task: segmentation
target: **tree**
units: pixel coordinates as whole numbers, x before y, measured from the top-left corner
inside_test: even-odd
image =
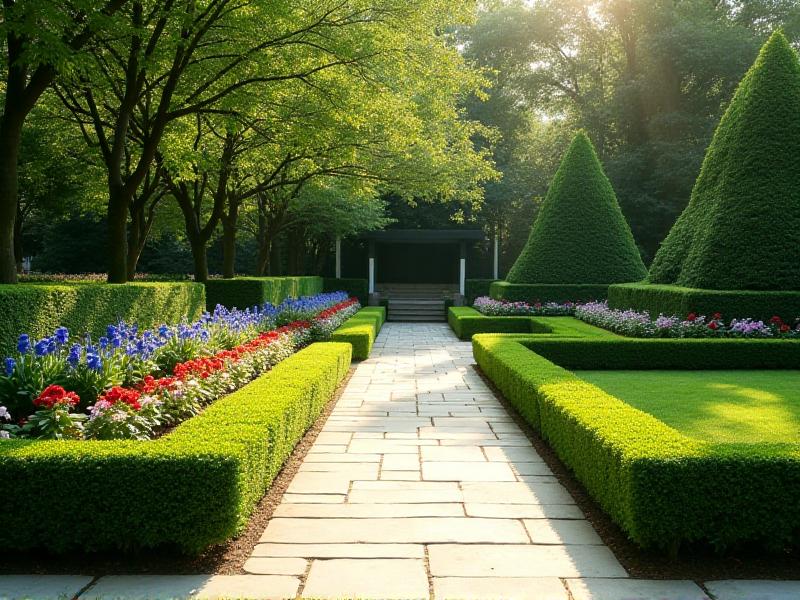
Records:
[[[0,33],[4,41],[5,59],[2,64],[6,83],[3,89],[3,112],[0,118],[0,232],[0,283],[16,283],[16,260],[14,250],[14,237],[18,207],[18,170],[19,152],[26,120],[59,71],[67,71],[75,67],[83,50],[96,34],[104,32],[126,0],[81,0],[70,3],[54,3],[48,0],[3,0]]]
[[[651,267],[650,280],[655,283],[673,283],[684,286],[711,289],[787,290],[800,288],[800,191],[797,186],[800,169],[800,61],[783,33],[773,34],[742,81],[720,123],[709,148],[689,204],[665,240]]]
[[[509,283],[540,283],[599,284],[638,281],[646,277],[646,271],[635,245],[631,231],[620,209],[611,184],[605,175],[589,138],[582,131],[575,138],[568,149],[548,191],[532,229],[528,242],[506,278]]]

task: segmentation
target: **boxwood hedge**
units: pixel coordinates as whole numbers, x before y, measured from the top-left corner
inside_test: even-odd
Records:
[[[323,292],[323,278],[314,276],[290,276],[288,277],[239,277],[232,279],[214,279],[206,282],[206,297],[208,310],[213,310],[218,304],[231,308],[244,308],[269,302],[273,304],[278,304],[286,298],[314,295]]]
[[[350,344],[318,343],[298,352],[252,383],[222,399],[160,439],[143,442],[122,441],[91,442],[0,440],[0,481],[11,482],[0,495],[0,511],[6,524],[0,528],[0,551],[42,548],[52,551],[150,548],[170,545],[187,552],[197,552],[213,544],[224,542],[241,530],[253,508],[273,480],[301,436],[315,420],[347,372],[351,356]]]
[[[361,309],[353,316],[335,330],[332,336],[332,341],[348,343],[353,347],[353,359],[363,360],[368,358],[375,340],[386,319],[386,311],[383,306],[377,307],[366,307]]]
[[[607,297],[609,284],[516,284],[503,281],[490,284],[490,295],[493,299],[514,302],[556,302],[560,303],[569,302],[581,302],[603,300]]]
[[[761,542],[774,547],[795,542],[800,526],[800,444],[714,444],[690,438],[584,380],[564,368],[618,369],[687,368],[796,368],[800,354],[800,343],[780,340],[723,340],[541,339],[528,336],[477,335],[473,339],[474,354],[480,367],[524,417],[542,435],[600,505],[640,546],[676,550],[681,543],[703,541],[723,548],[740,542]]]
[[[368,305],[369,296],[367,279],[353,278],[325,278],[323,282],[323,291],[327,292],[344,291],[348,292],[349,296],[358,298],[360,303],[364,306]]]
[[[205,293],[203,285],[190,282],[137,282],[120,285],[95,282],[69,282],[65,283],[24,283],[0,286],[0,351],[3,355],[14,351],[18,334],[27,333],[33,337],[49,335],[59,326],[67,326],[73,334],[91,333],[95,338],[105,334],[108,325],[123,320],[147,328],[166,322],[175,324],[184,318],[197,319],[205,309]]]
[[[800,316],[800,291],[713,290],[689,288],[671,285],[647,284],[615,284],[608,288],[608,302],[610,307],[625,310],[632,308],[649,312],[654,318],[660,314],[684,316],[693,312],[699,315],[712,315],[717,312],[721,313],[726,320],[734,318],[752,318],[766,321],[777,314],[790,324]]]
[[[485,333],[549,334],[559,336],[574,336],[583,337],[606,336],[616,337],[616,335],[606,330],[585,323],[575,318],[569,317],[536,317],[514,316],[485,316],[475,309],[467,307],[450,307],[448,311],[448,323],[455,334],[462,340],[470,340],[474,334]]]

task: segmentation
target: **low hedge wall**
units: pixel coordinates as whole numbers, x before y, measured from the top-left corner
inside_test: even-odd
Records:
[[[482,333],[547,334],[561,336],[586,337],[605,336],[618,337],[606,330],[590,325],[572,317],[537,317],[515,316],[485,316],[475,309],[467,307],[451,307],[448,311],[448,322],[451,328],[458,337],[463,340],[470,340],[473,335]]]
[[[24,283],[0,286],[0,352],[3,356],[15,350],[18,336],[26,332],[34,338],[50,335],[59,326],[68,327],[74,337],[88,332],[95,338],[105,334],[107,326],[121,320],[137,324],[142,328],[150,328],[162,323],[175,324],[184,318],[196,320],[206,308],[204,285],[190,282],[137,282],[125,284],[109,284],[97,282],[68,283]]]
[[[497,280],[491,279],[465,279],[465,297],[464,301],[466,305],[472,305],[477,297],[490,296],[490,291],[491,285]]]
[[[768,364],[778,368],[798,365],[800,343],[776,340],[608,340],[544,339],[496,335],[476,335],[472,342],[477,363],[529,423],[537,429],[605,511],[638,545],[676,551],[681,543],[703,541],[721,548],[741,542],[762,542],[773,547],[797,542],[800,520],[800,444],[714,444],[689,438],[652,416],[634,408],[554,363],[554,359],[574,368],[761,368]]]
[[[354,359],[363,360],[368,358],[375,340],[386,319],[386,312],[384,307],[366,307],[361,309],[352,317],[335,330],[331,338],[334,342],[346,342],[352,346]]]
[[[609,284],[513,284],[503,281],[491,283],[490,290],[490,295],[492,299],[514,302],[518,301],[531,303],[538,302],[583,302],[606,299],[608,292]]]
[[[208,310],[212,311],[218,304],[231,308],[245,308],[269,302],[276,305],[288,297],[310,296],[321,293],[323,289],[323,278],[314,276],[298,276],[296,277],[239,277],[232,279],[214,279],[206,282],[206,298]]]
[[[213,544],[224,542],[241,530],[254,506],[267,489],[301,436],[316,419],[349,369],[352,348],[347,344],[316,343],[292,356],[250,384],[209,406],[203,413],[181,424],[171,433],[155,441],[76,442],[8,440],[0,442],[0,481],[13,482],[0,493],[0,511],[6,523],[0,530],[0,552],[40,548],[52,551],[150,548],[171,545],[187,552],[197,552]]]
[[[325,278],[323,281],[323,292],[329,292],[344,291],[348,292],[349,296],[358,298],[362,306],[367,306],[369,301],[368,280],[357,278]]]
[[[661,314],[683,316],[693,312],[699,315],[711,315],[719,311],[726,320],[734,318],[751,318],[767,321],[773,316],[779,316],[789,323],[800,317],[800,291],[728,291],[696,289],[670,285],[648,284],[616,284],[609,287],[608,294],[609,307],[626,310],[632,308],[649,312],[654,318]]]

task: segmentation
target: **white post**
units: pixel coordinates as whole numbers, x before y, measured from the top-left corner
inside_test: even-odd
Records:
[[[460,260],[460,271],[459,290],[459,294],[463,297],[465,294],[466,265],[466,259],[462,257]]]
[[[375,294],[375,261],[374,257],[369,257],[369,294]]]
[[[495,234],[494,239],[494,245],[493,268],[493,278],[498,281],[499,277],[499,241],[498,236],[499,235]]]
[[[337,279],[341,279],[341,237],[337,235],[335,245],[335,275]]]

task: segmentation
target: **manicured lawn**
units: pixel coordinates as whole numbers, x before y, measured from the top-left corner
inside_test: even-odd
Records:
[[[602,371],[575,371],[577,375],[637,408],[654,416],[688,436],[713,442],[796,442],[800,440],[800,370],[668,371],[642,371],[606,370]]]

